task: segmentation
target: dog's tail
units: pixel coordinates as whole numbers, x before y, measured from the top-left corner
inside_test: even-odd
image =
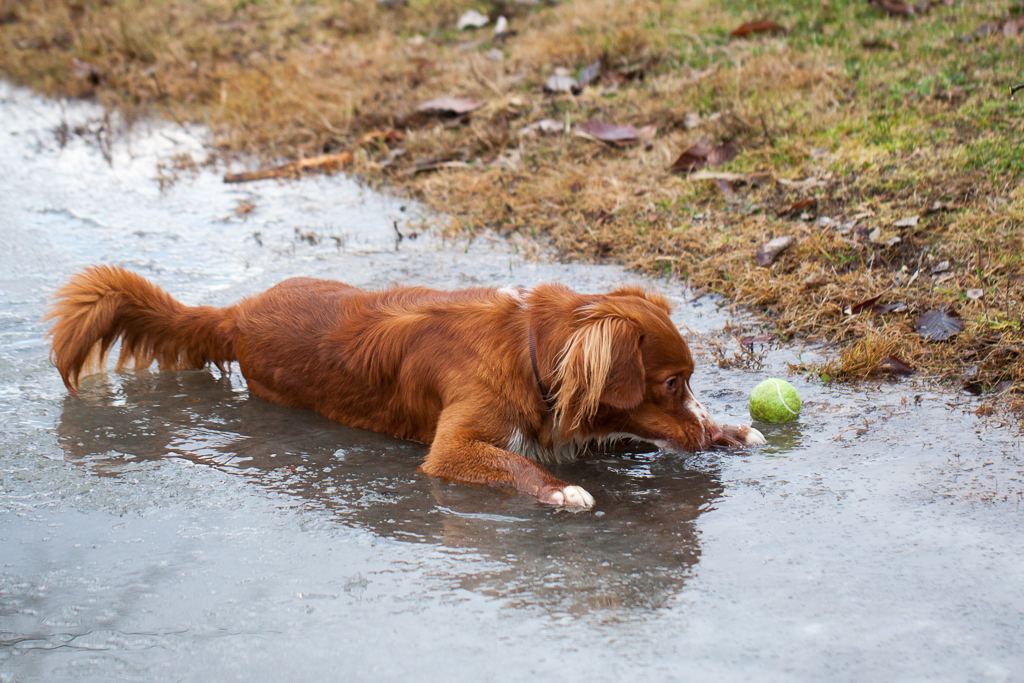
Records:
[[[160,288],[135,273],[114,266],[94,266],[82,271],[56,292],[54,303],[44,320],[56,320],[48,335],[52,338],[51,359],[71,392],[76,394],[80,377],[104,370],[107,353],[117,339],[121,338],[121,349],[116,368],[120,369],[131,362],[136,370],[146,368],[156,359],[161,370],[199,369],[212,362],[223,370],[223,363],[235,360],[234,341],[236,337],[235,308],[189,307],[181,304]]]

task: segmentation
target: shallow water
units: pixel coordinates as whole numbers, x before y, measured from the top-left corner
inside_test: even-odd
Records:
[[[4,246],[0,291],[0,682],[86,680],[498,680],[937,681],[1024,680],[1024,526],[1021,442],[1016,432],[973,416],[971,399],[912,382],[832,389],[791,376],[806,402],[799,422],[763,429],[770,445],[753,451],[692,456],[623,451],[555,470],[596,495],[595,511],[569,514],[508,491],[444,483],[415,473],[425,447],[353,429],[250,398],[240,376],[203,372],[113,374],[87,381],[80,398],[69,397],[48,359],[41,316],[51,292],[82,266],[105,261],[136,269],[188,304],[227,304],[293,275],[332,277],[365,287],[401,282],[443,287],[561,281],[582,291],[602,291],[629,281],[657,286],[670,296],[699,356],[694,386],[720,422],[745,421],[745,393],[764,376],[783,374],[800,349],[770,348],[762,370],[722,370],[703,349],[733,316],[705,298],[692,303],[676,283],[643,281],[617,268],[557,265],[523,258],[532,245],[488,239],[453,246],[426,234],[396,243],[396,234],[422,231],[416,210],[335,177],[226,186],[212,173],[186,174],[164,193],[155,182],[156,159],[187,151],[201,157],[201,131],[166,125],[142,128],[111,148],[109,165],[98,147],[74,133],[62,148],[52,131],[65,119],[72,128],[98,115],[85,104],[58,105],[0,84],[0,233]],[[242,219],[233,211],[241,198],[257,206]]]

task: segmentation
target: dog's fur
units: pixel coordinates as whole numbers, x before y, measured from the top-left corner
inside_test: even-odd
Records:
[[[432,444],[421,470],[428,474],[464,482],[515,487],[551,504],[592,506],[591,494],[556,478],[540,464],[577,458],[590,443],[625,438],[644,440],[672,450],[697,451],[715,444],[737,446],[764,442],[760,433],[750,427],[719,427],[691,391],[689,380],[695,366],[687,345],[671,322],[664,298],[636,288],[622,288],[605,295],[581,295],[554,283],[527,290],[482,288],[448,292],[406,286],[373,293],[334,281],[294,278],[228,308],[186,307],[141,276],[117,267],[99,266],[84,270],[58,291],[51,312],[52,358],[70,392],[76,392],[80,377],[103,368],[106,354],[117,339],[122,339],[118,370],[131,363],[139,370],[157,361],[161,370],[191,369],[237,361],[253,395],[281,405],[309,409],[343,424]]]

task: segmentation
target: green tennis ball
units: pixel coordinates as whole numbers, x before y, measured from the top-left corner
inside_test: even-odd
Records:
[[[775,378],[770,378],[758,384],[750,394],[749,407],[750,415],[755,421],[765,423],[784,423],[796,418],[801,408],[801,399],[796,389],[788,382]]]

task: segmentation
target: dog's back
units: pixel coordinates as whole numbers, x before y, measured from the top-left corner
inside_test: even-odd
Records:
[[[238,335],[234,346],[241,370],[255,396],[284,405],[314,410],[338,422],[430,443],[443,406],[465,397],[508,395],[508,383],[523,373],[511,372],[507,363],[527,362],[523,354],[526,324],[518,299],[494,289],[480,288],[449,292],[406,286],[382,291],[366,291],[337,282],[296,277],[238,304],[235,316]]]

